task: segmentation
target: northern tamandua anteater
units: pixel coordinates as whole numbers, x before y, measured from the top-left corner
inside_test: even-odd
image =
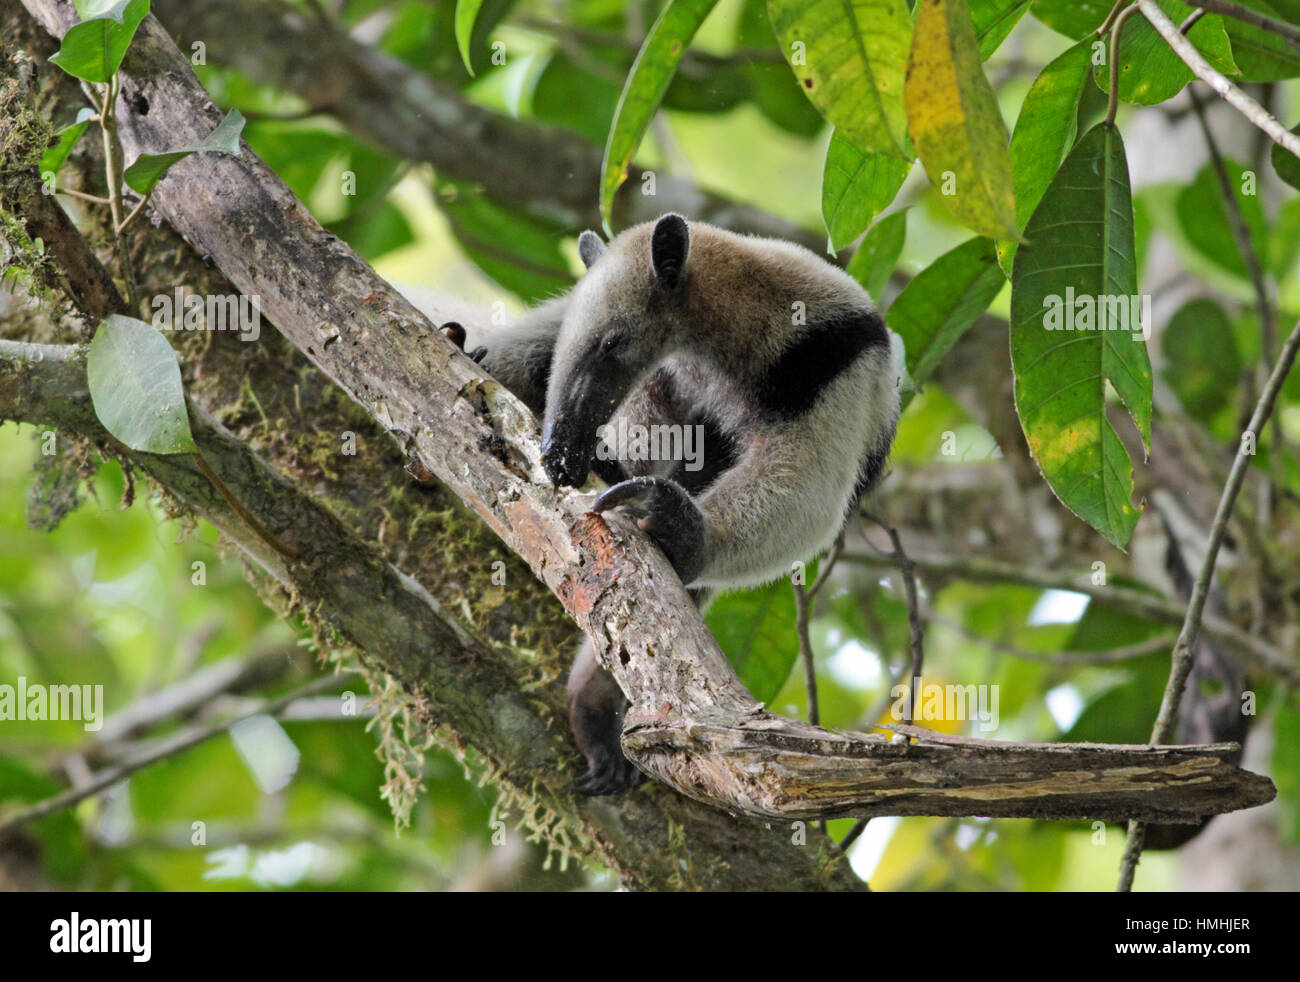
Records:
[[[899,382],[887,329],[867,294],[853,278],[801,246],[778,240],[743,236],[670,214],[622,232],[606,245],[594,232],[583,232],[578,249],[588,271],[568,294],[541,304],[509,326],[492,329],[444,325],[445,331],[542,418],[543,462],[555,485],[581,486],[592,470],[612,485],[597,498],[594,509],[624,508],[655,539],[701,607],[718,590],[759,584],[781,577],[831,544],[860,495],[880,475],[892,441],[899,410]],[[625,699],[584,641],[568,680],[571,726],[590,768],[577,787],[590,795],[615,793],[639,783],[642,774],[623,756],[620,744]],[[698,459],[649,459],[630,437],[654,427],[689,427],[703,439]]]

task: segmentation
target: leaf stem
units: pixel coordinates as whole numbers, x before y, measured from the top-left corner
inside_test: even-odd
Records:
[[[1127,19],[1139,10],[1137,4],[1133,3],[1116,14],[1114,9],[1107,19],[1115,18],[1111,29],[1109,47],[1109,79],[1107,112],[1105,121],[1107,126],[1113,127],[1118,108],[1119,68],[1118,50],[1122,29]]]

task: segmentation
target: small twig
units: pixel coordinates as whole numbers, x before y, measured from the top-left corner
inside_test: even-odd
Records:
[[[1204,558],[1194,584],[1191,599],[1173,652],[1171,670],[1150,741],[1151,745],[1166,744],[1172,736],[1177,720],[1178,707],[1194,662],[1194,648],[1200,632],[1201,621],[1222,542],[1226,534],[1227,524],[1244,479],[1251,455],[1239,449],[1216,509]],[[1300,349],[1300,322],[1298,322],[1286,342],[1256,406],[1247,430],[1256,438],[1271,415],[1276,399]],[[1141,823],[1130,822],[1118,889],[1122,892],[1130,890],[1144,841],[1145,828]]]
[[[809,632],[809,622],[815,597],[826,581],[843,548],[844,536],[842,531],[829,550],[819,569],[818,575],[811,586],[806,589],[797,581],[792,583],[796,607],[796,630],[804,669],[808,706],[809,721],[815,725],[819,725],[819,708],[814,657]]]
[[[118,139],[115,103],[119,88],[119,78],[115,74],[103,91],[103,101],[100,107],[100,122],[104,153],[109,205],[114,230],[122,229],[123,224],[122,183],[123,179],[121,143]],[[125,284],[130,307],[134,315],[139,315],[141,304],[126,238],[119,232],[115,232],[115,242],[121,275]]]
[[[1198,78],[1208,83],[1216,93],[1240,112],[1254,125],[1264,132],[1275,142],[1300,158],[1300,137],[1290,132],[1262,106],[1214,69],[1153,0],[1135,0],[1144,16]]]
[[[1186,4],[1199,8],[1204,12],[1221,14],[1251,25],[1259,27],[1284,39],[1294,48],[1300,40],[1300,27],[1272,18],[1238,4],[1221,0],[1183,0]]]
[[[199,470],[212,484],[227,503],[257,535],[262,540],[282,557],[291,563],[300,557],[300,550],[294,545],[282,542],[261,523],[228,488],[208,463],[201,453],[192,455]]]
[[[862,818],[864,819],[858,819],[848,833],[837,844],[835,848],[838,854],[845,854],[852,845],[860,836],[867,826],[870,819]]]
[[[0,836],[25,824],[70,807],[118,783],[130,775],[159,761],[173,757],[207,740],[226,732],[236,724],[257,715],[277,716],[297,699],[359,680],[359,675],[345,674],[323,677],[270,701],[265,701],[248,711],[216,724],[183,731],[142,756],[102,772],[86,785],[65,791],[14,815],[0,823]]]
[[[151,192],[141,198],[139,202],[116,229],[116,234],[121,235],[130,224],[135,217],[141,212],[148,203],[151,197]]]
[[[898,565],[903,581],[907,605],[910,636],[911,664],[907,683],[909,695],[904,722],[911,723],[914,717],[917,683],[922,671],[924,657],[923,644],[923,627],[915,573],[915,565],[904,549],[898,531],[882,519],[869,513],[864,509],[861,514],[883,529],[890,537],[893,549],[892,558]]]
[[[87,193],[72,189],[56,189],[56,194],[63,194],[100,205],[111,205],[111,201],[107,198]]]

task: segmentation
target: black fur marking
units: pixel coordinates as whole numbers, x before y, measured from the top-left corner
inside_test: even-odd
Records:
[[[877,346],[888,346],[888,335],[883,320],[875,310],[859,312],[833,320],[809,325],[805,330],[760,377],[756,385],[757,402],[765,413],[783,419],[795,418],[811,410],[824,389],[866,351]]]

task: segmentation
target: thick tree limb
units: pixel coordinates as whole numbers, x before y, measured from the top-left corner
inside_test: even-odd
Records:
[[[599,185],[602,150],[574,132],[535,121],[509,118],[470,102],[459,91],[337,31],[319,18],[307,17],[281,0],[156,0],[150,7],[185,50],[193,41],[203,41],[209,57],[258,82],[295,93],[315,109],[333,115],[356,136],[395,155],[432,164],[439,174],[481,185],[490,197],[528,213],[555,219],[573,231],[601,226],[594,190]],[[656,172],[655,195],[641,194],[640,168],[632,168],[624,189],[615,199],[615,225],[620,228],[675,211],[738,231],[791,239],[819,252],[825,249],[824,238],[761,210],[700,189],[668,173]]]
[[[426,591],[346,530],[331,513],[275,472],[197,407],[190,405],[194,437],[228,485],[279,532],[308,543],[304,559],[289,566],[241,521],[187,458],[131,453],[127,457],[193,512],[209,520],[253,562],[399,682],[431,721],[448,726],[457,747],[473,749],[499,783],[532,800],[535,812],[564,820],[569,848],[611,865],[630,886],[641,889],[769,889],[776,885],[803,890],[862,888],[844,863],[826,871],[818,865],[816,849],[795,847],[786,831],[736,819],[678,796],[651,790],[611,800],[586,798],[571,792],[578,757],[571,746],[560,692],[530,687],[521,669],[459,627]],[[83,359],[71,348],[0,341],[0,417],[50,425],[97,440],[107,438],[90,405]]]
[[[844,736],[769,714],[746,693],[663,556],[617,515],[607,520],[585,511],[586,495],[557,493],[545,483],[538,456],[535,423],[521,404],[466,359],[338,240],[324,231],[268,168],[246,150],[244,158],[197,156],[180,162],[154,194],[158,210],[245,293],[255,294],[278,328],[471,506],[533,568],[593,640],[599,655],[632,699],[624,742],[638,764],[683,793],[721,807],[759,815],[809,817],[859,811],[883,794],[879,786],[863,791],[877,763],[898,752],[880,738]],[[1014,756],[1020,780],[954,788],[918,787],[905,763],[893,770],[895,792],[912,809],[943,808],[942,814],[1008,814],[1018,798],[1032,815],[1044,814],[1043,797],[1054,778],[1063,794],[1062,816],[1157,814],[1165,821],[1260,802],[1273,794],[1266,779],[1219,767],[1215,748],[1161,748],[1168,767],[1156,768],[1148,750],[1107,750],[1113,772],[1089,772],[1095,791],[1080,791],[1080,774],[1060,771],[1059,755],[1037,748],[980,748],[980,756]],[[201,138],[217,123],[217,115],[188,65],[151,17],[143,24],[125,65],[119,123],[128,155]],[[71,4],[57,0],[23,0],[56,34],[73,22]],[[1229,788],[1227,798],[1186,797],[1188,773]],[[1116,791],[1126,757],[1135,762],[1133,796]],[[809,795],[792,803],[781,790],[798,783]],[[955,760],[963,753],[948,747],[942,757]],[[934,777],[930,760],[916,772]]]

